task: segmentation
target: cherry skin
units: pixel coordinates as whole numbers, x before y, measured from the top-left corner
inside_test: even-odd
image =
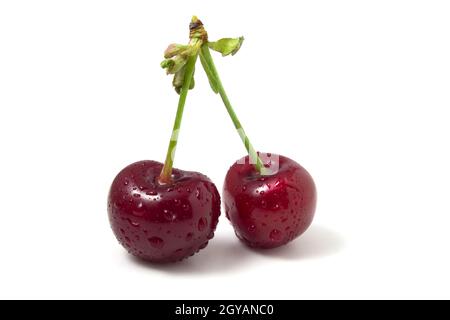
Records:
[[[214,184],[206,176],[196,172],[191,172],[173,169],[172,174],[173,183],[162,185],[158,181],[163,164],[153,161],[140,161],[126,167],[115,178],[110,189],[108,200],[108,215],[113,232],[118,240],[132,255],[151,262],[173,262],[181,260],[194,254],[207,246],[209,240],[213,238],[220,214],[220,196]]]
[[[233,226],[236,234],[239,239],[250,247],[266,249],[278,247],[287,243],[298,237],[309,227],[313,220],[316,204],[316,190],[314,182],[310,175],[304,168],[294,161],[286,157],[273,154],[267,154],[265,163],[267,168],[272,171],[272,174],[263,176],[256,171],[255,166],[249,163],[249,156],[245,157],[236,162],[228,171],[224,184],[223,199],[227,217]]]

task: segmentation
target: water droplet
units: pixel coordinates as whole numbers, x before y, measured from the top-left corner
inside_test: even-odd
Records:
[[[206,227],[207,226],[207,222],[206,218],[203,217],[199,219],[198,224],[198,229],[199,231],[203,231]]]
[[[279,205],[277,204],[276,203],[273,207],[274,211],[275,210],[279,209]]]
[[[197,199],[200,200],[201,199],[200,194],[200,189],[198,188],[197,187],[196,192],[195,194]]]
[[[135,191],[137,190],[137,187],[133,187],[132,190]]]
[[[159,194],[155,191],[153,190],[151,191],[146,192],[146,195],[151,196],[155,196]]]
[[[139,188],[142,192],[145,188],[144,186],[139,186]]]
[[[171,211],[165,209],[164,211],[163,209],[163,214],[165,219],[168,221],[174,221],[176,219],[176,215]]]
[[[256,226],[255,225],[251,225],[248,227],[248,231],[251,233],[255,232],[256,230]]]
[[[176,199],[175,198],[174,203],[177,207],[178,206],[180,205],[180,200]]]
[[[270,233],[270,239],[273,241],[280,241],[282,239],[282,235],[281,231],[277,230],[278,229],[273,229]]]
[[[140,201],[137,205],[137,208],[140,209],[143,207],[143,203],[141,202]]]
[[[267,206],[267,204],[265,200],[262,200],[261,202],[261,206],[264,208],[268,207]]]
[[[138,227],[141,225],[137,222],[130,219],[127,219],[130,225],[137,228]]]
[[[189,232],[186,236],[186,241],[188,241],[192,240],[193,236],[193,233]]]
[[[159,249],[163,248],[164,244],[164,240],[158,237],[151,237],[153,238],[149,238],[148,240],[153,247]]]
[[[125,179],[124,184],[126,187],[129,183],[129,181],[127,180],[126,181]]]
[[[260,195],[264,195],[264,193],[266,192],[262,191],[261,190]]]
[[[185,190],[189,193],[192,191],[190,190],[192,189],[188,188]]]
[[[171,187],[167,189],[167,192],[172,192],[174,189]]]
[[[188,211],[190,207],[188,206],[190,205],[184,204],[183,203],[182,207],[184,211]]]
[[[133,197],[138,198],[142,197],[141,196],[139,193],[135,193],[134,192]]]
[[[242,185],[242,191],[246,191],[247,189],[248,188],[244,185],[243,187]]]

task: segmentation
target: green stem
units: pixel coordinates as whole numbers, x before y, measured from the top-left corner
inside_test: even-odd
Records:
[[[190,57],[185,67],[185,76],[183,85],[180,93],[177,111],[173,127],[171,139],[168,148],[165,162],[159,178],[159,182],[163,184],[168,184],[172,182],[172,171],[176,148],[178,139],[178,135],[180,128],[185,104],[190,85],[193,78],[195,68],[195,64],[197,59],[197,54],[193,55],[195,56]]]
[[[251,162],[255,164],[255,168],[261,175],[268,174],[268,170],[265,168],[263,163],[256,151],[252,145],[241,124],[233,108],[225,91],[222,83],[219,76],[208,46],[207,44],[203,44],[201,48],[200,54],[203,63],[202,64],[207,74],[214,91],[218,91],[230,117],[243,142],[248,153],[250,158]]]

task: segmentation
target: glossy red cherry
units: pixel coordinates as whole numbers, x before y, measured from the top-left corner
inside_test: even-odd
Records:
[[[316,190],[314,182],[310,175],[304,168],[294,161],[286,157],[273,154],[267,154],[267,162],[263,161],[274,174],[263,176],[257,172],[254,165],[249,163],[249,157],[244,157],[233,165],[227,173],[224,185],[223,198],[227,217],[231,222],[239,239],[249,246],[259,248],[274,248],[285,244],[299,236],[309,227],[313,219],[316,205]]]
[[[153,262],[172,262],[181,260],[194,254],[205,247],[214,235],[220,213],[220,196],[214,184],[205,176],[199,173],[172,169],[172,183],[163,186],[158,181],[163,164],[153,161],[142,161],[130,165],[123,169],[115,178],[110,189],[108,200],[108,211],[111,227],[119,242],[132,254],[140,258]]]

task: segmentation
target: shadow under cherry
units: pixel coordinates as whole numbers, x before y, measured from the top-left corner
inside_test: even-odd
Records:
[[[226,237],[220,236],[212,239],[208,247],[198,253],[193,257],[184,260],[180,262],[169,264],[158,264],[150,263],[129,255],[128,256],[132,262],[141,267],[175,275],[208,275],[216,273],[225,274],[235,272],[240,269],[247,268],[252,264],[261,263],[261,258],[269,259],[298,260],[315,259],[324,258],[337,253],[343,248],[344,244],[343,238],[337,233],[331,229],[320,226],[312,225],[301,237],[286,245],[278,248],[265,250],[249,248],[243,244],[235,237]]]
[[[344,241],[341,235],[330,229],[322,226],[312,225],[301,237],[286,245],[278,248],[262,250],[263,249],[249,249],[261,255],[268,257],[278,258],[288,260],[316,259],[323,258],[337,253],[344,247]]]
[[[167,273],[176,274],[197,274],[204,275],[216,273],[224,273],[231,272],[241,268],[251,261],[251,257],[248,253],[247,249],[241,244],[237,238],[231,237],[216,237],[210,241],[208,247],[202,250],[194,256],[176,263],[162,264],[156,264],[147,262],[130,255],[128,255],[130,260],[139,266]]]

